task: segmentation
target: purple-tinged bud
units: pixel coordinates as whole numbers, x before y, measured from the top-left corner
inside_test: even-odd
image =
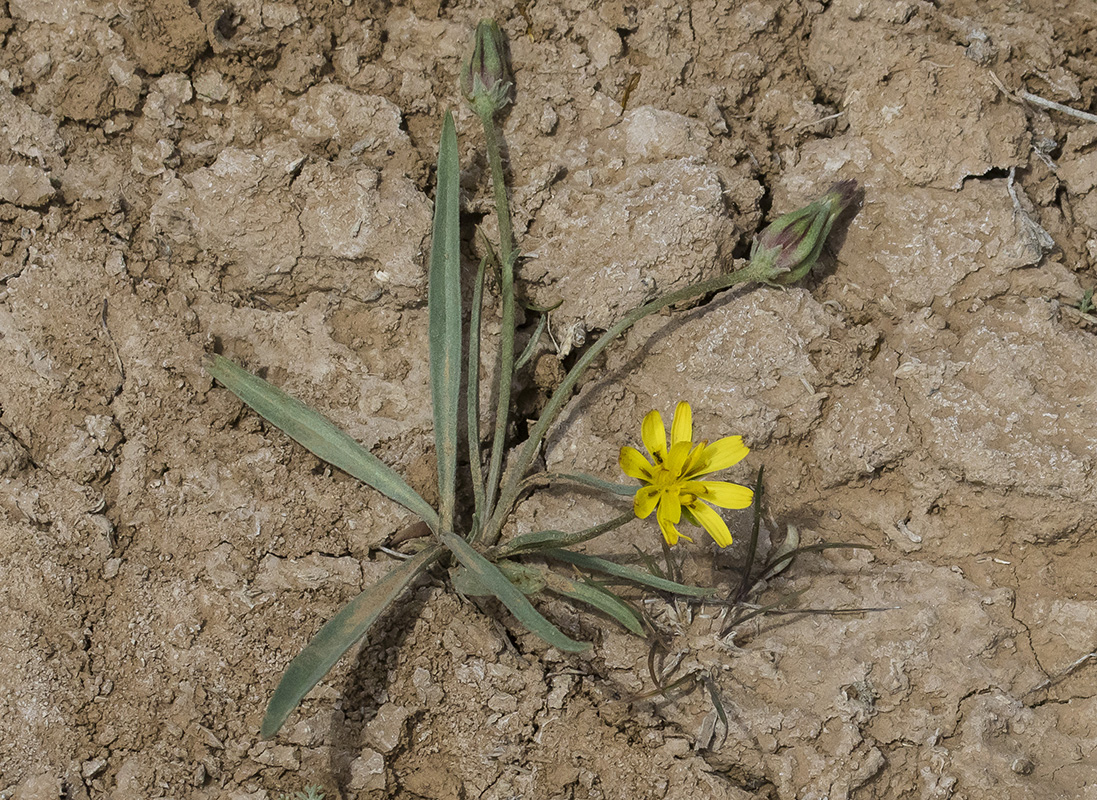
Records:
[[[513,83],[506,56],[504,35],[496,22],[486,18],[477,25],[472,52],[462,67],[460,78],[460,86],[464,95],[479,115],[488,114],[492,116],[506,106]]]
[[[786,285],[796,282],[805,276],[817,261],[835,220],[852,204],[858,187],[855,180],[846,180],[834,184],[827,193],[805,207],[781,216],[755,237],[750,256],[751,264],[769,271],[768,280]]]

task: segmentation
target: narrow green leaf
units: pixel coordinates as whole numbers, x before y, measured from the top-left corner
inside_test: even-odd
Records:
[[[488,515],[490,510],[486,508],[480,434],[480,407],[479,384],[481,333],[481,320],[484,284],[487,259],[483,257],[479,264],[473,289],[472,305],[470,311],[468,353],[466,411],[467,415],[467,440],[469,451],[469,460],[475,510],[475,517],[472,531],[479,531],[479,517]]]
[[[552,530],[538,531],[516,537],[504,543],[498,550],[499,555],[506,556],[525,551],[571,546],[591,539],[622,526],[634,517],[634,512],[629,512],[607,522],[576,532],[567,532]]]
[[[641,619],[634,610],[613,593],[593,584],[579,581],[574,581],[554,573],[548,573],[552,576],[546,587],[552,592],[586,604],[601,611],[619,621],[624,627],[635,635],[643,637],[645,633]]]
[[[497,551],[500,556],[507,556],[526,551],[563,546],[570,543],[566,540],[575,534],[569,532],[554,530],[544,530],[521,535],[502,544]]]
[[[569,652],[579,652],[588,648],[588,644],[571,639],[541,615],[518,589],[496,567],[473,548],[468,542],[452,533],[442,533],[442,541],[454,554],[463,566],[483,585],[490,589],[524,626],[558,649]]]
[[[452,528],[455,500],[455,488],[462,353],[460,263],[459,177],[458,146],[452,115],[447,111],[444,120],[439,151],[428,285],[430,367],[435,439],[439,485],[441,526],[445,531]]]
[[[675,582],[680,582],[681,576],[681,565],[680,561],[676,560],[671,550],[670,546],[664,538],[660,538],[659,541],[663,554],[666,567],[664,577]],[[658,576],[659,570],[649,570]],[[689,509],[683,508],[683,517]],[[693,514],[690,514],[691,519]]]
[[[780,613],[781,607],[791,603],[805,593],[808,589],[803,589],[782,596],[775,602],[764,606],[750,607],[740,602],[736,607],[735,614],[721,632],[721,638],[727,635],[736,627],[750,620],[768,613]]]
[[[718,717],[724,726],[724,736],[722,741],[726,741],[727,736],[730,729],[728,718],[715,682],[710,675],[704,675],[700,678],[708,690],[711,700],[717,713]]]
[[[205,367],[210,374],[255,411],[319,458],[344,471],[415,513],[433,528],[438,529],[438,514],[394,470],[379,460],[352,438],[320,414],[261,378],[254,375],[221,355],[207,356]]]
[[[655,576],[645,571],[596,557],[563,549],[543,550],[542,555],[558,560],[573,564],[584,570],[598,572],[620,578],[627,581],[651,587],[658,590],[680,595],[700,597],[716,594],[716,589],[690,586]]]
[[[300,654],[290,663],[268,705],[261,729],[261,735],[265,740],[273,737],[307,693],[324,677],[344,653],[363,637],[386,609],[399,598],[409,584],[445,551],[434,543],[413,557],[393,568],[387,575],[353,599],[334,617],[322,627]]]
[[[514,367],[516,371],[522,368],[525,364],[529,362],[533,355],[540,339],[547,325],[549,314],[545,313],[540,316],[536,329],[528,341],[523,351],[516,361]]]
[[[646,569],[648,573],[662,579],[669,579],[668,576],[660,566],[655,558],[642,550],[636,544],[631,545]],[[664,560],[665,564],[670,562],[666,557],[666,546],[665,542],[659,542],[663,546]]]

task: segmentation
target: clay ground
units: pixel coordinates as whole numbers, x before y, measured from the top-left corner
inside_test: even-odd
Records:
[[[1021,101],[1021,90],[1082,110],[1097,111],[1097,3],[902,0],[473,4],[227,0],[4,0],[0,61],[0,798],[270,798],[320,784],[329,798],[861,798],[1097,798],[1096,326],[1077,309],[1097,262],[1097,124]],[[753,450],[731,477],[747,483],[765,466],[768,540],[797,524],[804,542],[853,542],[875,547],[804,556],[765,589],[763,603],[794,595],[801,608],[892,607],[874,614],[765,616],[721,637],[725,606],[644,603],[669,641],[664,674],[696,678],[667,697],[653,696],[646,644],[598,617],[561,604],[547,610],[566,631],[595,642],[588,653],[567,657],[450,592],[443,572],[420,584],[366,646],[344,659],[270,743],[257,737],[265,704],[286,665],[324,621],[393,563],[379,548],[410,521],[407,512],[304,452],[202,373],[201,354],[217,349],[322,410],[432,498],[434,477],[427,368],[425,265],[436,144],[444,110],[457,113],[467,222],[491,226],[482,139],[454,84],[476,20],[495,13],[509,37],[516,74],[515,102],[505,119],[524,297],[558,307],[517,399],[530,416],[584,346],[637,302],[734,267],[760,225],[847,177],[862,183],[862,203],[812,277],[797,288],[733,291],[636,326],[582,386],[545,451],[545,463],[618,479],[617,448],[636,443],[643,414],[690,400],[699,437],[742,434]],[[513,529],[580,528],[622,509],[589,493],[551,490],[523,503]],[[687,575],[728,589],[737,579],[748,512],[729,514],[740,541],[723,554],[702,536],[685,548]],[[658,529],[636,520],[598,547],[624,558],[660,553]],[[705,677],[729,716],[719,720]]]

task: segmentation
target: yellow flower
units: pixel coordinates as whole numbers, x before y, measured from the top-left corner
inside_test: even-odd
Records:
[[[681,538],[693,540],[678,531],[676,526],[684,515],[688,522],[704,528],[720,547],[727,547],[733,541],[727,524],[709,504],[728,509],[748,508],[754,499],[752,489],[728,482],[697,480],[702,476],[731,467],[743,459],[749,453],[740,436],[722,438],[711,445],[706,442],[692,443],[692,410],[687,402],[679,402],[676,408],[671,427],[671,442],[668,450],[664,424],[659,412],[653,410],[644,417],[641,432],[643,443],[653,460],[649,462],[635,447],[621,447],[619,462],[625,474],[644,483],[635,495],[634,512],[638,518],[647,518],[658,507],[656,517],[666,541],[672,546]]]

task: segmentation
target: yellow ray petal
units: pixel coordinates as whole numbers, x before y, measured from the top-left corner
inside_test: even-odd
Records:
[[[660,490],[652,486],[644,486],[639,489],[634,497],[634,515],[642,519],[649,517],[659,501]]]
[[[749,507],[753,501],[753,491],[749,488],[734,483],[718,481],[692,481],[682,484],[682,491],[694,494],[706,502],[719,507],[730,509],[741,509]]]
[[[623,472],[629,477],[651,483],[652,479],[652,466],[644,456],[635,448],[629,446],[625,446],[620,449],[619,464]]]
[[[680,537],[680,534],[674,526],[665,522],[661,519],[658,519],[661,531],[667,543],[672,546],[675,545]]]
[[[685,479],[696,474],[696,464],[703,455],[704,451],[707,446],[707,442],[701,442],[694,447],[685,461],[682,467],[682,474]]]
[[[726,547],[732,543],[732,537],[726,523],[715,510],[701,502],[696,502],[689,507],[691,512],[713,539],[721,548]]]
[[[684,401],[678,403],[675,410],[672,423],[671,440],[672,446],[680,442],[692,442],[692,414],[690,405]]]
[[[666,431],[659,411],[653,410],[644,417],[641,429],[643,443],[656,464],[665,462],[667,454]]]
[[[673,523],[663,519],[660,515],[657,515],[657,519],[664,537],[668,544],[672,546],[676,544],[680,538],[692,543],[692,538],[684,534],[680,533]]]
[[[738,463],[749,453],[749,449],[743,443],[741,435],[723,438],[705,447],[704,451],[691,468],[690,474],[684,477],[690,478],[725,469]]]
[[[676,488],[672,487],[663,491],[659,499],[658,518],[666,520],[671,523],[676,524],[680,523],[682,509],[680,496]]]
[[[683,469],[691,453],[692,444],[688,441],[674,443],[671,447],[665,461],[665,469],[677,480],[683,473]]]

